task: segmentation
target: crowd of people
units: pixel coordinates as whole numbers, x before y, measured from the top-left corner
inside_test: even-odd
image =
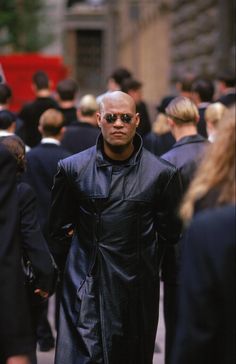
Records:
[[[53,94],[48,74],[40,70],[33,75],[32,82],[35,98],[15,113],[11,111],[12,86],[0,83],[0,279],[1,287],[0,310],[0,364],[37,364],[37,350],[48,351],[55,347],[55,364],[152,364],[156,334],[158,327],[160,281],[164,282],[165,364],[236,363],[235,330],[236,313],[235,296],[236,271],[235,260],[235,125],[236,121],[235,76],[227,73],[219,75],[215,82],[207,78],[187,73],[176,82],[176,91],[160,100],[155,121],[151,119],[148,104],[143,100],[142,83],[134,77],[131,71],[121,67],[114,70],[108,78],[106,91],[98,96],[89,94],[78,97],[79,85],[71,78],[60,80]],[[55,294],[55,317],[56,339],[48,319],[48,301]]]

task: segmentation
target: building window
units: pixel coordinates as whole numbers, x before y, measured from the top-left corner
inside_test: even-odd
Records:
[[[99,30],[78,30],[77,33],[77,79],[80,87],[86,90],[98,90],[101,88],[102,76],[102,32]]]

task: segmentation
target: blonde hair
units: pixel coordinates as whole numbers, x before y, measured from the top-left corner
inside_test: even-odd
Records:
[[[196,124],[199,118],[199,114],[198,110],[196,106],[189,98],[182,96],[178,96],[173,99],[168,105],[166,109],[166,115],[172,119],[174,119],[177,124],[193,123]]]
[[[206,122],[209,123],[213,124],[214,127],[218,127],[219,124],[222,119],[223,116],[227,109],[223,104],[219,102],[215,102],[215,103],[210,104],[206,109],[204,114]]]
[[[44,111],[40,118],[39,123],[39,124],[42,129],[42,134],[47,137],[57,135],[60,131],[64,125],[64,118],[63,114],[59,110],[53,109],[52,108],[45,111]]]
[[[161,113],[160,112],[157,116],[157,117],[153,124],[152,129],[152,130],[155,134],[160,135],[164,134],[170,131],[170,127],[167,120],[167,116],[165,114]]]
[[[217,191],[217,197],[214,205],[222,205],[228,203],[234,203],[236,199],[235,196],[235,148],[236,144],[235,139],[235,107],[233,107],[225,113],[222,124],[219,130],[215,143],[211,144],[205,155],[189,188],[184,198],[180,211],[180,216],[186,223],[191,219],[194,212],[195,205],[197,201],[207,196],[209,192]]]

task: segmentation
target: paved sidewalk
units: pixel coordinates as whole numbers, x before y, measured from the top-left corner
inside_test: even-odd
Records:
[[[157,333],[156,344],[156,348],[153,360],[153,364],[164,364],[164,335],[165,333],[163,315],[163,294],[162,287],[161,285],[160,300],[160,307],[159,324]],[[54,358],[54,350],[50,350],[52,351],[46,353],[38,352],[38,364],[53,364]],[[54,302],[52,301],[49,306],[50,306],[49,311],[49,319],[52,319],[53,315],[53,312]],[[157,349],[160,349],[160,352],[157,352]]]

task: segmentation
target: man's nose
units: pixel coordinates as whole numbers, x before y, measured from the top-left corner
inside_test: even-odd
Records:
[[[117,127],[123,127],[123,123],[124,124],[121,119],[119,115],[118,115],[116,120],[113,125]]]

